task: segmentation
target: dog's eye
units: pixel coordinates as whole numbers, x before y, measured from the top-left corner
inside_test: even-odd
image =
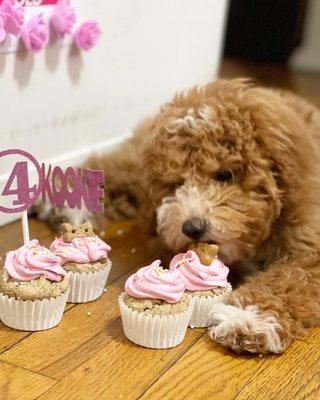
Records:
[[[184,179],[180,179],[182,180],[176,182],[175,185],[176,189],[180,187],[184,184]]]
[[[229,170],[223,170],[225,171],[221,171],[216,174],[215,179],[220,182],[229,182],[233,181],[234,177],[233,172]]]
[[[184,180],[182,180],[168,184],[168,186],[169,190],[174,191],[184,184]]]

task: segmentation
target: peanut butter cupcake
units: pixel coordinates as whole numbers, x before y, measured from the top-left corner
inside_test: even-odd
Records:
[[[127,279],[125,286],[125,292],[120,295],[119,302],[124,332],[128,339],[137,344],[145,347],[154,348],[168,348],[176,346],[182,342],[184,338],[193,307],[193,299],[184,293],[185,289],[184,282],[180,274],[162,268],[160,260],[156,260],[151,265],[141,268],[134,274]]]
[[[29,243],[14,251],[9,251],[6,257],[4,266],[0,272],[0,317],[3,323],[10,327],[21,330],[32,331],[48,329],[57,325],[61,320],[67,299],[69,290],[69,282],[65,272],[61,265],[59,258],[46,248],[40,245],[38,240],[31,240]]]
[[[227,280],[229,269],[217,258],[218,248],[217,246],[204,243],[192,244],[186,253],[181,253],[174,256],[170,263],[169,269],[176,272],[180,273],[184,281],[188,295],[193,298],[195,303],[192,316],[189,322],[189,327],[206,327],[210,325],[210,313],[213,303],[217,301],[217,297],[225,294],[231,291],[232,287]]]
[[[94,232],[91,223],[88,221],[80,225],[75,226],[68,223],[62,224],[62,236],[54,240],[50,247],[51,251],[61,260],[61,264],[65,270],[70,281],[70,292],[68,302],[75,303],[83,303],[95,300],[102,295],[104,290],[111,267],[111,262],[108,257],[108,252],[112,249],[109,245],[100,239]]]

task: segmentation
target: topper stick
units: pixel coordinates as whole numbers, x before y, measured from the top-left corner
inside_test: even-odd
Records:
[[[27,210],[26,210],[22,212],[22,224],[23,236],[24,244],[27,244],[30,240],[29,230],[28,221],[28,217]]]

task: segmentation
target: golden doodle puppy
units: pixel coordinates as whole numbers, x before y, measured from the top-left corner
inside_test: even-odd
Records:
[[[178,95],[162,107],[157,115],[141,124],[132,138],[113,154],[90,159],[89,166],[104,169],[106,176],[107,213],[114,218],[132,217],[137,212],[144,228],[148,228],[149,236],[156,232],[166,247],[174,252],[184,250],[193,242],[201,241],[218,245],[220,258],[233,270],[241,272],[243,281],[230,295],[212,309],[212,326],[208,329],[212,339],[238,352],[245,351],[256,353],[281,353],[297,338],[305,334],[307,330],[320,324],[320,161],[319,157],[320,133],[320,113],[312,105],[292,94],[254,86],[246,79],[220,80]]]

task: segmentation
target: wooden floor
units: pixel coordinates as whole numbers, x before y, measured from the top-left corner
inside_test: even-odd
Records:
[[[211,341],[203,329],[188,330],[185,340],[180,346],[169,350],[152,350],[141,348],[129,342],[123,334],[116,297],[122,292],[126,278],[138,268],[150,261],[145,243],[140,236],[135,220],[103,227],[107,233],[104,239],[111,244],[113,266],[109,279],[107,292],[97,301],[81,305],[68,305],[61,324],[52,330],[34,333],[15,331],[0,323],[0,400],[20,400],[39,399],[43,400],[146,399],[155,400],[159,399],[250,400],[273,400],[320,399],[320,329],[312,331],[305,339],[297,341],[284,355],[261,357],[235,354]],[[0,228],[0,255],[3,263],[6,251],[20,247],[22,240],[19,222]],[[264,77],[263,70],[227,61],[224,65],[222,76],[249,76]],[[45,224],[35,220],[30,220],[31,238],[37,238],[45,245],[49,245],[54,238],[54,234]],[[314,101],[319,102],[319,79],[314,76],[300,81],[298,93],[307,92]],[[275,75],[275,83],[288,88],[287,80],[278,81]],[[268,70],[266,84],[272,83]],[[313,86],[308,79],[314,79]]]
[[[231,59],[225,59],[222,63],[220,73],[220,77],[225,78],[231,78],[238,77],[251,78],[255,83],[268,86],[277,87],[290,90],[314,103],[316,105],[320,107],[320,73],[310,73],[293,71],[280,65],[276,64],[256,63]]]

